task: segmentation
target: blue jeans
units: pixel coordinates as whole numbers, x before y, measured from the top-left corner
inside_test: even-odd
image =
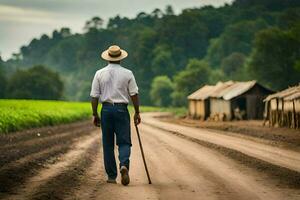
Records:
[[[130,117],[127,106],[119,105],[102,105],[101,114],[102,141],[103,145],[104,163],[106,172],[109,178],[115,179],[117,176],[117,170],[115,158],[114,149],[115,135],[116,137],[116,143],[118,147],[119,155],[120,167],[125,166],[129,169],[130,156],[132,143],[131,145]]]

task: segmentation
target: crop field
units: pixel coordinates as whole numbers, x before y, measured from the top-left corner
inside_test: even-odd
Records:
[[[67,123],[80,120],[87,119],[91,117],[91,107],[89,102],[77,102],[55,101],[33,100],[0,100],[0,133],[7,133],[21,130],[30,128],[50,125],[54,125]],[[161,108],[144,106],[140,108],[142,112],[158,111],[162,109]],[[132,113],[133,109],[130,105],[129,109]]]
[[[91,112],[89,103],[68,102],[58,101],[47,101],[25,100],[0,100],[0,133],[6,133],[20,130],[34,127],[38,127],[48,125],[53,125],[65,123],[87,118],[89,117]]]

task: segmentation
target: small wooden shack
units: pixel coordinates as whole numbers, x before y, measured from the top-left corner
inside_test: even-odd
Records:
[[[202,119],[206,119],[208,118],[216,120],[230,120],[234,118],[245,119],[262,119],[263,117],[264,106],[263,99],[268,95],[272,93],[272,91],[267,89],[255,81],[239,82],[228,81],[226,82],[220,82],[214,86],[210,85],[206,85],[195,92],[188,96],[189,104],[189,116],[193,118]]]
[[[265,120],[268,121],[270,126],[283,127],[298,128],[296,129],[300,128],[300,84],[297,86],[291,87],[282,91],[276,93],[268,96],[264,101],[265,101]]]
[[[210,114],[209,109],[209,94],[213,91],[215,86],[209,85],[205,85],[195,92],[188,96],[189,106],[189,116],[196,119],[202,119],[202,120],[206,119],[209,115]]]
[[[223,87],[221,91],[217,91],[211,94],[211,102],[210,104],[211,118],[219,120],[230,120],[234,118],[241,119],[262,119],[263,117],[264,106],[263,99],[270,94],[274,92],[264,87],[255,81],[248,81],[246,82],[230,82]]]

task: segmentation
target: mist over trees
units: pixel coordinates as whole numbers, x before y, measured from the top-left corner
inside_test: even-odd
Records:
[[[109,19],[108,23],[104,23],[103,19],[99,16],[94,17],[83,24],[83,34],[73,34],[69,27],[53,31],[52,35],[44,35],[38,39],[33,39],[28,45],[21,47],[20,53],[15,55],[1,66],[0,75],[5,76],[3,84],[13,78],[13,73],[19,69],[23,70],[36,65],[43,65],[60,74],[65,86],[63,97],[69,100],[88,100],[91,81],[96,70],[105,66],[105,62],[100,59],[100,53],[111,44],[118,44],[129,52],[129,56],[122,64],[133,71],[140,88],[141,103],[145,105],[157,105],[164,106],[173,105],[180,106],[186,104],[186,95],[192,92],[205,84],[210,84],[231,79],[236,80],[247,80],[256,79],[271,89],[279,90],[300,82],[300,1],[288,0],[236,0],[232,4],[217,8],[210,6],[199,8],[186,9],[176,16],[171,6],[167,6],[164,10],[156,9],[149,13],[141,12],[133,20],[126,17],[118,16]],[[169,95],[160,99],[160,94],[166,90]]]

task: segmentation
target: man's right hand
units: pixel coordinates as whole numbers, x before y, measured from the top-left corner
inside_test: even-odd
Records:
[[[100,119],[98,115],[94,116],[93,117],[93,122],[94,126],[99,127],[100,127]]]
[[[138,124],[140,124],[141,120],[140,114],[139,113],[135,113],[134,116],[134,123],[137,127]]]

